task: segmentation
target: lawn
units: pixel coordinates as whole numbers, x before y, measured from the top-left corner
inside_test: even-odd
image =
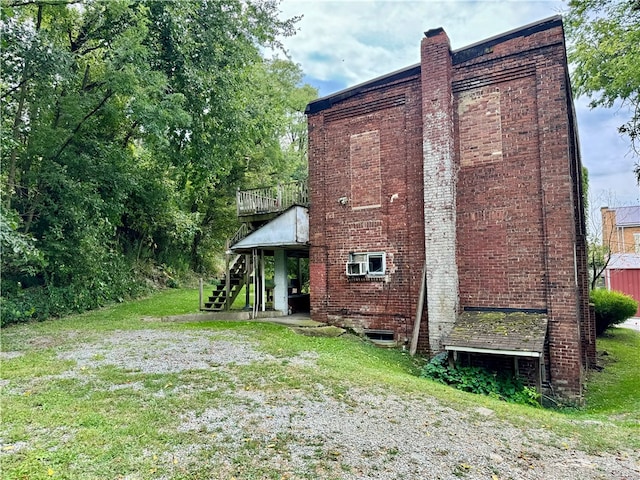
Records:
[[[211,438],[216,449],[225,449],[224,433],[181,430],[176,420],[192,410],[197,417],[207,404],[230,405],[237,401],[236,392],[300,391],[312,395],[320,384],[329,397],[344,400],[352,389],[380,390],[400,396],[427,395],[462,413],[481,406],[495,411],[496,417],[520,428],[552,431],[567,438],[589,452],[615,452],[625,449],[640,449],[640,333],[617,328],[597,343],[606,369],[590,373],[585,408],[555,411],[503,403],[491,398],[471,395],[417,377],[418,363],[403,352],[376,348],[353,336],[326,338],[299,336],[284,326],[246,322],[168,323],[158,317],[198,311],[198,292],[193,290],[167,290],[151,297],[61,319],[4,328],[2,334],[0,462],[4,478],[28,479],[51,478],[120,478],[129,480],[141,478],[210,478],[192,465],[187,467],[179,453],[203,434]],[[227,350],[224,368],[217,364],[181,366],[179,373],[171,367],[176,359],[167,358],[157,365],[152,349],[160,342],[167,348],[176,334],[192,337],[191,349],[207,349],[200,341],[203,335],[215,335]],[[108,349],[96,349],[92,345],[106,338],[121,353],[136,339],[136,363],[126,367],[127,358],[111,357]],[[245,361],[234,357],[248,341],[271,359],[270,363]],[[254,465],[250,478],[281,478]],[[305,358],[313,358],[313,368],[306,365]],[[245,446],[250,457],[252,443],[248,440]],[[271,441],[275,450],[282,438]],[[176,358],[183,354],[176,349]]]

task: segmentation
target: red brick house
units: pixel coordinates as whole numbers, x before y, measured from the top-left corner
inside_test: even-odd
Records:
[[[602,239],[603,245],[607,251],[613,254],[640,254],[640,206],[626,206],[617,208],[601,207],[602,224]]]
[[[585,232],[577,135],[561,17],[553,17],[452,52],[443,29],[428,30],[422,40],[420,63],[314,101],[307,106],[309,133],[309,263],[312,318],[405,343],[411,342],[419,299],[424,293],[424,309],[419,327],[418,350],[430,354],[448,350],[461,361],[482,362],[487,358],[496,358],[518,370],[537,372],[539,381],[556,395],[568,398],[580,398],[584,370],[595,357],[595,328],[589,316]]]

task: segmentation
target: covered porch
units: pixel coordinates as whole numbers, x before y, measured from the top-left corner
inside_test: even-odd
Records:
[[[229,247],[228,255],[241,255],[245,257],[247,285],[245,292],[246,309],[250,309],[255,313],[269,309],[280,311],[285,315],[309,311],[308,270],[309,244],[309,227],[308,210],[306,206],[292,205],[274,218],[256,229]]]

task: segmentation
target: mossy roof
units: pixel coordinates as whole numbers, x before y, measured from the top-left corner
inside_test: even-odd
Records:
[[[547,327],[547,319],[546,314],[518,312],[484,311],[468,311],[461,314],[458,318],[451,333],[444,339],[443,344],[450,350],[462,349],[466,348],[495,351],[524,352],[532,352],[543,353]]]

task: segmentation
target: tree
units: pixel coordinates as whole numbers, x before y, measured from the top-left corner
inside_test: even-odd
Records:
[[[276,0],[164,1],[142,0],[18,0],[3,2],[0,29],[1,80],[0,85],[3,161],[0,167],[3,218],[11,220],[4,236],[15,245],[34,244],[43,258],[6,283],[3,275],[3,294],[28,286],[50,300],[47,314],[89,308],[135,291],[132,274],[141,262],[162,263],[172,268],[206,269],[206,259],[233,227],[235,189],[246,185],[257,171],[284,168],[279,140],[289,126],[291,111],[286,100],[302,77],[297,67],[288,61],[267,61],[261,56],[264,48],[277,46],[279,37],[293,34],[295,19],[280,20]],[[270,161],[246,162],[261,155]]]
[[[572,82],[577,95],[587,95],[591,100],[590,104],[591,108],[599,106],[610,107],[619,101],[630,110],[630,119],[619,127],[619,132],[629,137],[633,152],[640,155],[640,83],[640,0],[570,0],[566,22],[569,39],[569,59],[575,67],[572,76]],[[634,172],[640,184],[640,164],[636,164]]]

